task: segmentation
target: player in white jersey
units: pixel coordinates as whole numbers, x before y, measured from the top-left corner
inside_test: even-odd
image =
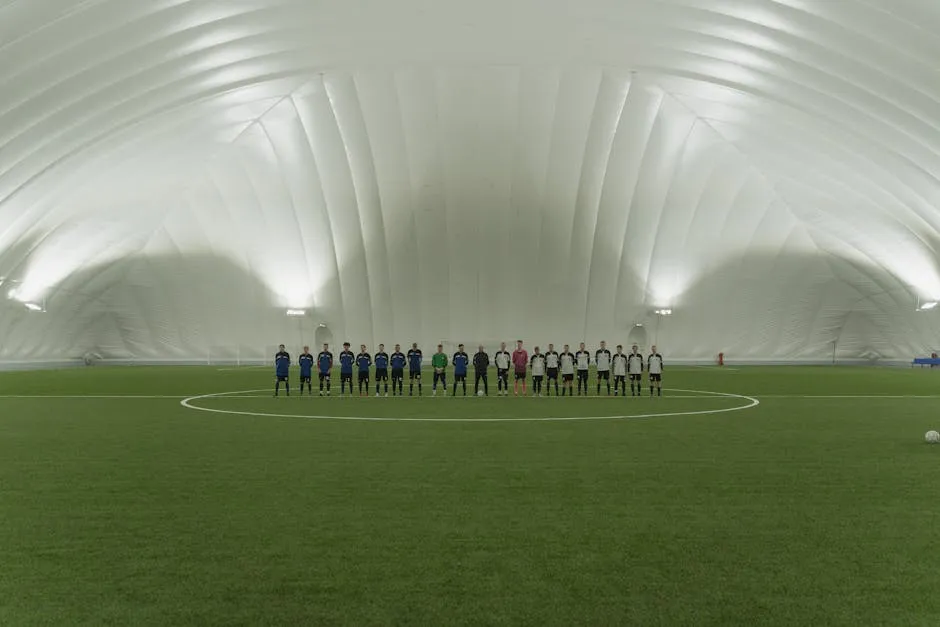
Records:
[[[610,377],[611,355],[610,351],[606,347],[606,342],[601,340],[600,346],[595,355],[595,361],[597,372],[597,395],[600,396],[601,384],[601,380],[606,381],[607,395],[610,396]]]
[[[577,370],[578,392],[579,397],[582,393],[582,385],[583,387],[584,395],[587,395],[588,389],[588,377],[590,361],[590,354],[585,348],[585,343],[582,342],[579,349],[575,355],[576,366]]]
[[[622,345],[617,345],[616,352],[613,356],[612,361],[612,367],[614,378],[614,395],[616,396],[622,392],[623,397],[626,393],[627,356],[622,351]]]
[[[663,357],[657,352],[657,348],[655,345],[651,347],[651,353],[648,358],[647,365],[649,375],[650,397],[653,398],[654,386],[657,391],[658,396],[662,396],[662,385]]]
[[[545,354],[546,368],[546,395],[550,395],[552,383],[554,382],[555,393],[557,397],[559,392],[558,382],[559,366],[559,354],[554,350],[554,346],[550,343],[548,346],[548,350]]]
[[[644,367],[644,361],[643,357],[638,350],[638,346],[634,344],[628,357],[628,371],[630,379],[631,389],[631,396],[640,396],[642,392],[642,375]]]
[[[574,354],[570,352],[569,345],[565,344],[563,351],[559,356],[559,361],[562,378],[562,396],[564,396],[566,389],[569,396],[573,396],[573,380],[574,376],[576,359]]]
[[[536,346],[530,360],[533,383],[533,397],[541,397],[543,379],[545,375],[546,365],[546,360],[544,355],[540,353],[540,348]]]
[[[500,346],[500,350],[495,353],[494,358],[494,363],[497,369],[497,373],[498,395],[508,395],[508,373],[511,363],[511,355],[506,349],[506,343],[502,342]]]

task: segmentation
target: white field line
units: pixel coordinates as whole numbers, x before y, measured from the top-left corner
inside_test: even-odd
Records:
[[[587,421],[627,419],[636,419],[724,413],[748,409],[759,405],[760,401],[755,398],[735,394],[690,390],[675,390],[681,392],[687,392],[722,397],[737,398],[748,403],[733,407],[717,409],[628,415],[571,417],[513,418],[458,418],[436,417],[411,418],[405,417],[372,417],[283,414],[230,410],[202,407],[192,404],[193,401],[209,398],[226,397],[252,394],[263,390],[248,390],[241,392],[232,392],[200,395],[183,399],[180,403],[183,407],[200,411],[222,414],[280,418],[295,418],[327,420],[383,422],[542,422]]]
[[[303,395],[294,393],[289,398],[305,398],[314,397],[328,399],[359,400],[370,400],[376,398],[374,394],[361,397],[357,395],[343,395],[335,394],[320,396],[316,393]],[[542,397],[534,397],[530,395],[516,397],[510,395],[504,398],[563,398],[567,400],[617,400],[630,397],[618,396],[588,396],[560,397],[543,395]],[[449,392],[447,396],[426,394],[410,397],[406,395],[400,397],[389,394],[388,398],[436,399],[441,398],[454,399],[477,399],[476,395],[472,394],[452,396]],[[689,398],[695,399],[712,398],[725,398],[720,395],[688,395],[666,394],[661,397],[657,396],[655,400]],[[267,394],[233,394],[229,396],[221,395],[217,398],[272,398],[272,393]],[[482,398],[501,398],[497,394],[492,394]],[[649,394],[643,394],[641,398],[649,398]],[[279,398],[287,395],[282,394]]]
[[[0,399],[94,399],[98,400],[103,399],[179,399],[184,397],[181,395],[0,395]]]
[[[8,394],[0,395],[0,399],[92,399],[96,400],[107,399],[183,399],[188,397],[182,394],[172,395],[110,395],[92,394],[70,395],[28,395]],[[940,399],[940,395],[792,395],[770,394],[753,394],[760,399],[835,399]],[[728,397],[733,398],[751,398],[750,395],[727,393],[687,394],[672,394],[674,390],[664,389],[664,395],[655,400],[687,398],[695,399]],[[263,398],[271,398],[272,394],[242,394],[235,392],[225,392],[210,396],[216,397]],[[617,400],[628,397],[619,396],[564,396],[565,400]],[[334,394],[322,397],[315,393],[316,398],[334,398],[362,400],[375,398],[374,395],[363,397]],[[465,397],[461,394],[455,397],[449,395],[436,397],[426,393],[421,396],[407,397],[415,399],[434,398],[458,398],[477,399],[475,395],[469,394]],[[500,398],[495,394],[491,394],[488,398]],[[301,394],[296,394],[292,397],[300,398]],[[553,395],[541,398],[557,398]],[[643,394],[642,398],[648,398],[648,394]],[[511,395],[504,398],[517,398]],[[260,392],[263,390],[256,390],[252,392]],[[534,398],[528,396],[519,398]],[[391,396],[387,398],[399,398]]]

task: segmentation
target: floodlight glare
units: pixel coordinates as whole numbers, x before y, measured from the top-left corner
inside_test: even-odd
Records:
[[[922,311],[934,309],[939,303],[935,301],[929,301],[921,304],[919,308]]]
[[[288,309],[285,314],[290,317],[302,317],[306,314],[305,310],[299,309]]]
[[[41,305],[31,302],[24,303],[25,307],[31,311],[40,312],[45,311]]]
[[[671,309],[659,309],[654,311],[655,314],[663,316],[671,315],[673,313]]]

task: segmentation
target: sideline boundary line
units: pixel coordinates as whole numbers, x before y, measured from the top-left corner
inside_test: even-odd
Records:
[[[696,393],[719,397],[737,398],[748,401],[748,404],[729,408],[646,414],[574,417],[484,418],[459,418],[425,417],[420,418],[343,416],[331,416],[299,414],[281,414],[201,407],[191,403],[202,399],[224,397],[237,397],[243,394],[252,394],[263,390],[250,390],[199,395],[186,398],[180,401],[181,406],[194,410],[221,414],[281,418],[300,418],[320,420],[360,421],[373,422],[489,422],[564,422],[610,420],[636,419],[724,413],[753,408],[761,403],[758,399],[743,395],[727,393],[676,389],[675,391]]]

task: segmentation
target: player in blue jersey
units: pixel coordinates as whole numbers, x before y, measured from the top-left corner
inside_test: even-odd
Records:
[[[467,386],[466,382],[468,366],[470,362],[470,358],[464,349],[464,344],[459,344],[457,352],[453,355],[454,373],[453,396],[456,396],[457,386],[457,382],[462,382],[463,390],[463,395],[466,396],[467,390]],[[446,387],[445,392],[446,395]]]
[[[285,345],[281,344],[278,351],[275,356],[275,368],[276,384],[274,394],[276,398],[279,394],[280,383],[284,381],[286,393],[289,397],[289,370],[291,363],[290,355],[285,351]]]
[[[404,369],[406,362],[406,357],[401,351],[400,345],[396,343],[395,349],[390,358],[393,397],[396,393],[396,385],[397,387],[397,395],[403,396],[403,381]]]
[[[362,343],[360,352],[356,358],[356,363],[358,367],[358,376],[359,392],[360,396],[368,395],[369,391],[369,383],[370,367],[372,363],[372,358],[366,349],[366,345]]]
[[[299,356],[300,376],[300,393],[302,396],[304,383],[307,383],[308,395],[312,395],[312,373],[314,360],[314,356],[309,351],[309,346],[303,346],[303,353]]]
[[[349,342],[343,344],[344,350],[339,354],[341,383],[341,396],[345,391],[345,386],[348,381],[349,387],[349,393],[351,396],[353,391],[352,384],[352,373],[355,360],[355,355],[349,350],[350,346]]]
[[[411,350],[408,351],[407,358],[409,366],[409,375],[410,379],[409,392],[410,397],[413,393],[415,382],[417,379],[418,391],[418,395],[421,396],[422,390],[421,370],[423,357],[422,352],[418,347],[417,343],[413,343]]]
[[[374,356],[376,384],[376,397],[380,396],[380,382],[384,382],[384,396],[388,397],[388,374],[389,356],[385,351],[384,344],[379,344],[378,351]]]
[[[330,395],[330,377],[333,364],[333,356],[329,349],[328,344],[324,342],[322,350],[317,357],[319,380],[319,392],[322,397],[324,390],[324,383],[325,381],[326,395]]]

